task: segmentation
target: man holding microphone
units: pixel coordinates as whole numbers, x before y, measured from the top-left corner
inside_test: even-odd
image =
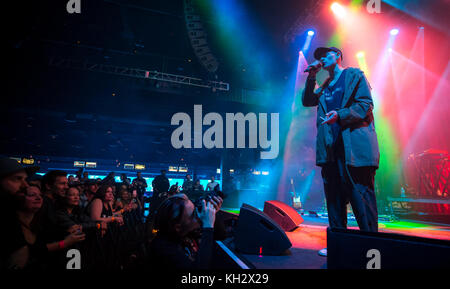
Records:
[[[304,90],[302,94],[302,102],[305,107],[317,107],[316,165],[321,166],[328,212],[329,224],[331,228],[347,228],[347,204],[350,202],[360,230],[374,232],[378,232],[378,217],[374,185],[375,172],[379,164],[379,151],[377,137],[374,126],[373,105],[369,84],[363,72],[357,68],[343,68],[341,64],[343,59],[342,51],[335,47],[318,47],[314,53],[315,62],[308,66],[305,72],[309,72]],[[321,69],[327,70],[329,76],[321,86],[316,89],[316,74]],[[325,257],[328,252],[324,249],[318,253]]]

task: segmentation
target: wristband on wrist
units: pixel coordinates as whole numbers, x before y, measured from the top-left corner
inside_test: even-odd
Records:
[[[115,219],[113,215],[111,218],[112,223],[113,222],[114,222]]]
[[[96,227],[98,228],[96,229],[101,229],[101,224],[99,223],[97,223]]]
[[[63,240],[59,242],[58,245],[60,249],[64,249],[65,246],[64,241],[65,240]]]

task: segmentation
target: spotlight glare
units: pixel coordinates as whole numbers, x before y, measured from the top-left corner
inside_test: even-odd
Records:
[[[356,56],[358,58],[363,58],[365,54],[363,53],[365,52],[361,51],[357,53]]]
[[[308,36],[312,36],[316,33],[312,30],[309,30],[307,33]]]
[[[394,28],[394,30],[393,28],[390,32],[390,34],[394,36],[398,34],[399,33],[399,29]]]
[[[343,6],[336,2],[335,2],[331,5],[331,9],[335,15],[339,18],[342,18],[346,15],[345,10]]]

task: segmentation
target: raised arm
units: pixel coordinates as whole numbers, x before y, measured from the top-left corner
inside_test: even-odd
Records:
[[[306,82],[305,87],[302,93],[302,102],[303,106],[308,107],[310,107],[317,106],[319,102],[319,96],[321,96],[317,93],[315,93],[316,79],[315,77],[308,77]]]

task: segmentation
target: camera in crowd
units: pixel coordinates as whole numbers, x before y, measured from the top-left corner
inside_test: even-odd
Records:
[[[211,191],[197,199],[194,204],[197,209],[198,213],[202,211],[203,204],[202,206],[202,201],[205,200],[205,202],[210,202],[213,198],[214,197],[219,197],[223,199],[225,198],[225,196],[223,192],[218,190],[213,190],[215,191]]]
[[[178,193],[179,193],[179,189],[178,182],[176,184],[172,185],[169,189],[168,194],[170,195],[174,195]]]

